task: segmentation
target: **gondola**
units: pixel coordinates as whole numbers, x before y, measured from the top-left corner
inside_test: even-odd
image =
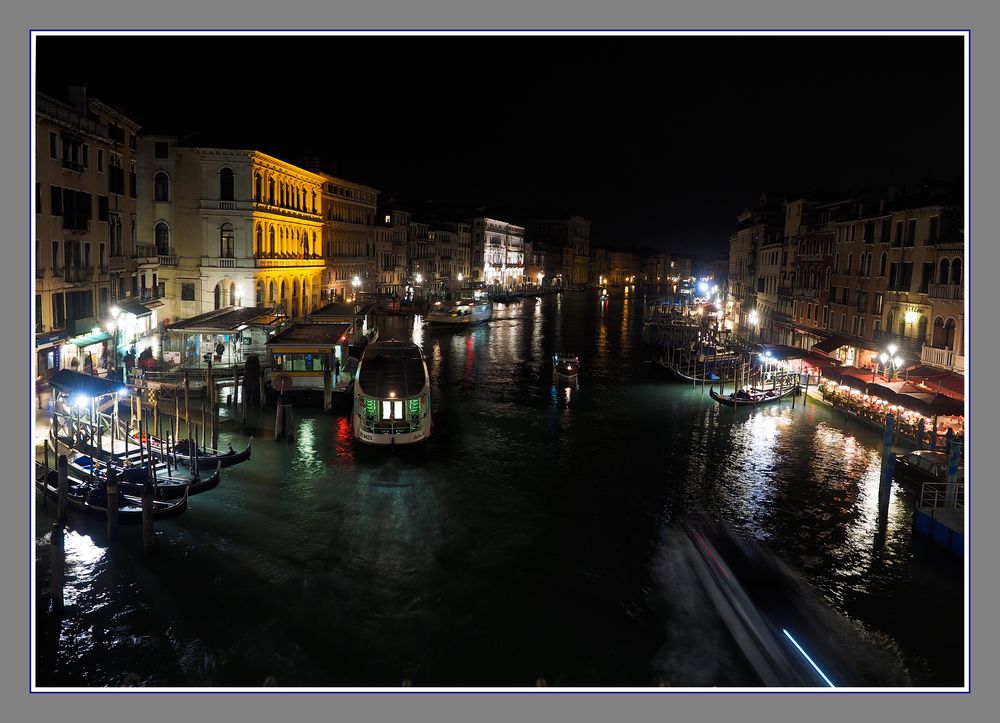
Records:
[[[107,488],[100,485],[90,485],[73,476],[67,476],[68,487],[66,497],[66,506],[70,510],[93,517],[107,518]],[[127,494],[119,494],[118,522],[122,524],[140,524],[142,520],[142,501],[140,497]],[[154,522],[160,521],[179,515],[188,508],[188,495],[185,487],[183,495],[177,500],[153,500],[152,518]],[[53,470],[46,471],[43,464],[36,462],[35,469],[35,486],[49,498],[58,502],[58,473]]]
[[[757,406],[764,404],[778,401],[798,391],[798,385],[794,385],[785,389],[767,390],[765,391],[757,390],[747,393],[747,398],[737,398],[733,395],[722,395],[714,391],[714,387],[710,388],[710,395],[714,400],[723,405],[732,407],[751,406]]]
[[[197,466],[198,470],[215,468],[219,465],[227,467],[240,463],[250,458],[253,439],[251,436],[246,447],[241,451],[230,450],[225,452],[209,448],[197,447]],[[169,449],[170,456],[182,465],[191,467],[191,456],[189,452],[189,442],[185,439],[178,440],[171,449],[166,441],[159,437],[151,436],[149,440],[149,445],[153,450],[161,455],[165,455]],[[140,440],[137,434],[133,433],[130,438],[138,445]],[[143,434],[142,445],[146,446],[146,438]]]
[[[202,477],[182,477],[157,474],[154,484],[155,498],[164,500],[177,499],[187,494],[193,495],[213,489],[217,486],[221,478],[221,462],[210,476]],[[125,467],[113,466],[117,476],[119,489],[122,493],[137,496],[141,495],[143,486],[149,475],[148,466]],[[75,477],[88,482],[93,472],[92,458],[82,454],[71,455],[68,461],[69,472]],[[96,479],[99,484],[106,484],[106,476],[107,462],[98,462]]]

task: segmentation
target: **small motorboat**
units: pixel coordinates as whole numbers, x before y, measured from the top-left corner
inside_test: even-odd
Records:
[[[553,372],[558,382],[576,383],[581,364],[576,354],[564,352],[558,352],[553,355]]]

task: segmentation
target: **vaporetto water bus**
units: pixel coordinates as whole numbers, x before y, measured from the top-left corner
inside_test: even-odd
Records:
[[[492,315],[492,303],[489,299],[485,290],[478,290],[459,291],[459,298],[449,302],[440,302],[431,309],[427,315],[426,320],[429,324],[445,326],[469,326],[488,321]]]
[[[410,444],[425,441],[431,434],[430,384],[426,363],[419,347],[411,342],[389,340],[375,342],[366,347],[355,377],[354,402],[352,418],[354,438],[366,443],[381,445]]]

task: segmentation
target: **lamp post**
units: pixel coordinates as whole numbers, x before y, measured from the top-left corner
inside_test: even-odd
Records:
[[[748,322],[751,327],[756,327],[759,323],[759,316],[755,308],[749,312],[748,318]]]
[[[113,305],[109,310],[110,316],[110,320],[106,323],[106,327],[111,335],[113,344],[112,361],[113,368],[117,374],[119,366],[118,351],[119,353],[119,335],[122,313],[119,307]],[[124,365],[122,362],[122,380],[127,383],[127,379],[124,375]]]
[[[357,296],[358,290],[361,284],[360,278],[356,274],[352,280],[353,294],[352,298],[352,302],[355,302],[357,300]]]
[[[883,371],[883,375],[887,380],[892,381],[897,371],[902,365],[904,360],[896,355],[897,347],[895,344],[889,344],[886,349],[886,352],[881,353],[878,358],[882,365]],[[878,364],[876,364],[873,374],[873,383],[877,375]]]

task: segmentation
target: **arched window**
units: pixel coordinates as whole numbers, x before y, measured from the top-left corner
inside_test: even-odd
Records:
[[[939,316],[935,318],[933,330],[933,334],[931,344],[933,348],[939,349],[944,348],[946,340],[946,336],[943,318]]]
[[[942,284],[949,284],[950,263],[948,259],[942,259],[939,264],[938,277],[937,283]]]
[[[256,227],[255,240],[255,255],[258,256],[262,255],[264,250],[263,247],[263,232],[262,225],[258,224]]]
[[[853,267],[853,254],[849,254],[847,262],[847,265],[845,270],[847,274],[854,274]]]
[[[229,287],[229,306],[237,306],[236,289],[236,283],[231,283]]]
[[[839,253],[835,255],[835,258],[834,265],[833,269],[835,273],[839,273],[840,267],[840,257]]]
[[[227,222],[223,224],[220,230],[220,258],[235,258],[235,229],[233,225]]]
[[[262,281],[258,280],[255,286],[255,307],[262,307],[264,303],[264,286]]]
[[[276,302],[276,283],[272,280],[269,285],[269,292],[268,303],[273,306]]]
[[[157,172],[154,177],[154,201],[159,202],[165,202],[169,201],[169,180],[167,174],[163,172]]]
[[[879,277],[885,277],[887,269],[887,254],[883,251],[880,257],[880,262]]]
[[[312,213],[316,213],[316,194],[314,190],[311,195],[311,211]]]
[[[303,258],[307,258],[310,254],[308,233],[303,233],[301,241],[301,251]]]
[[[220,200],[225,201],[235,201],[234,190],[235,185],[234,180],[234,172],[229,168],[223,168],[220,173]]]
[[[952,261],[951,268],[951,284],[958,285],[962,283],[962,259],[957,258]]]
[[[830,267],[826,267],[824,289],[829,290],[831,282],[831,271]]]
[[[167,224],[163,222],[158,222],[155,228],[154,235],[158,255],[166,256],[170,255],[169,230]]]
[[[263,180],[261,175],[259,172],[255,174],[254,183],[254,198],[257,203],[261,203],[263,199],[262,200],[263,186]]]
[[[214,309],[218,310],[221,308],[222,300],[222,283],[220,282],[215,286],[214,291]]]
[[[950,317],[945,324],[945,348],[952,350],[956,349],[955,348],[956,321]]]
[[[872,254],[868,253],[866,256],[865,276],[870,276],[871,272],[872,260]]]
[[[928,321],[927,316],[921,315],[918,322],[918,338],[921,343],[926,343],[927,339]]]
[[[275,230],[272,225],[269,229],[269,251],[272,256],[276,253]]]
[[[275,204],[275,183],[273,178],[268,178],[268,202],[271,206]]]

